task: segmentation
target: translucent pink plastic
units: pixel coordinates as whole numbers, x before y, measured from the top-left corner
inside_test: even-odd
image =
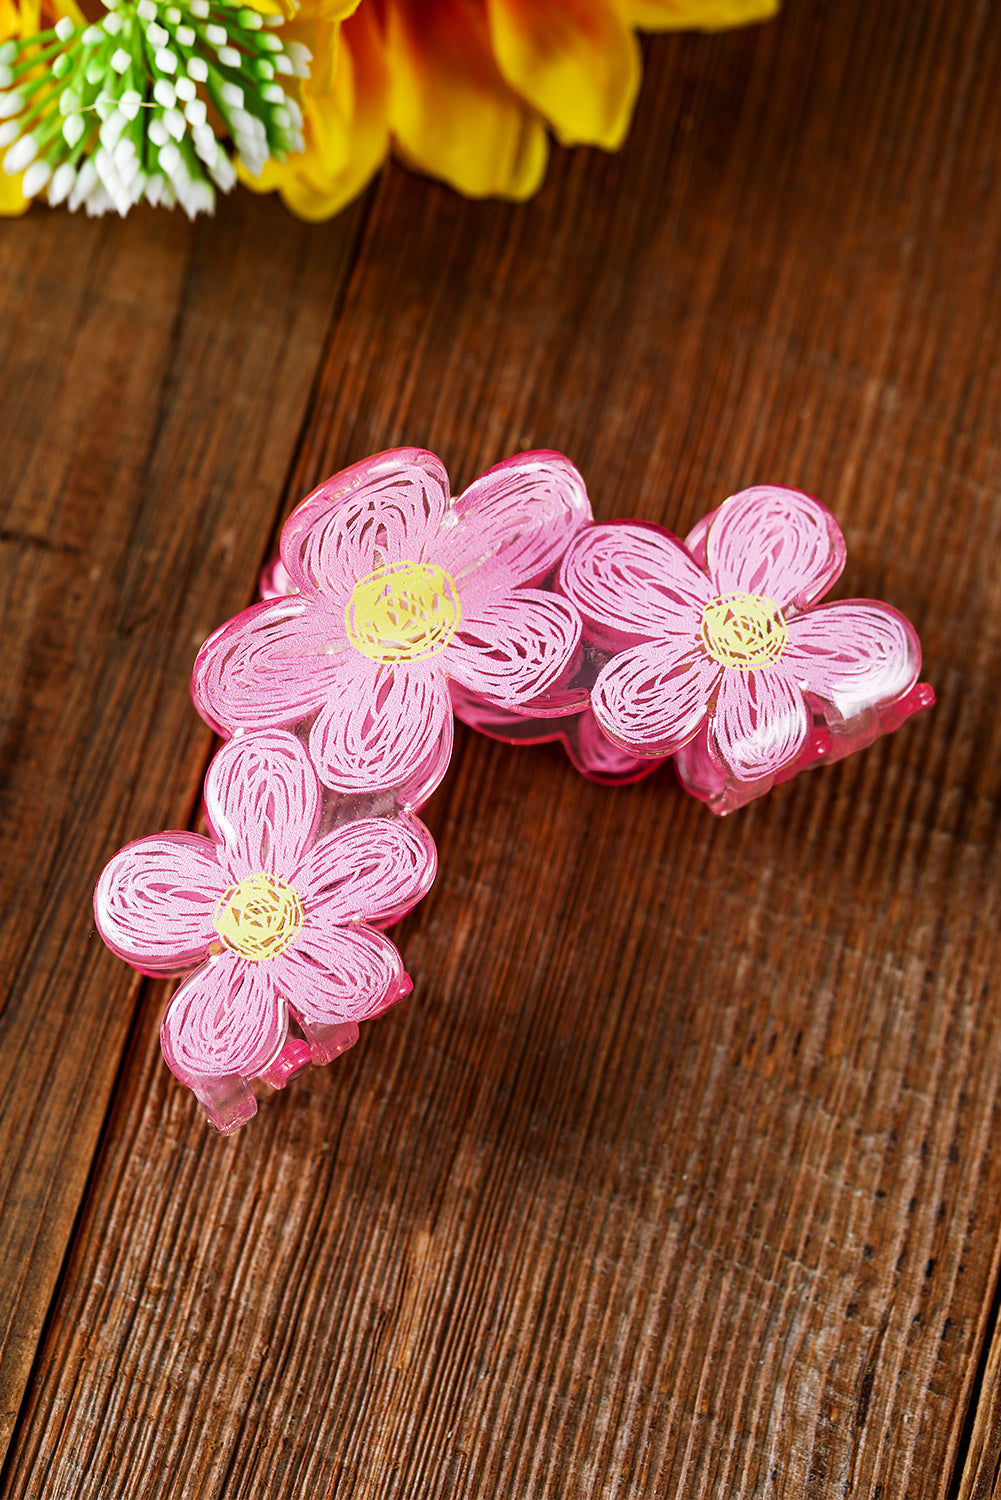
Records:
[[[919,680],[920,646],[911,624],[892,607],[872,600],[820,603],[845,564],[844,538],[828,509],[800,492],[766,485],[737,494],[700,522],[684,543],[663,528],[631,520],[594,525],[582,477],[560,453],[526,453],[495,466],[453,501],[440,460],[423,450],[402,449],[369,458],[326,481],[296,509],[283,529],[280,555],[261,577],[263,600],[217,629],[198,654],[191,691],[202,716],[227,737],[204,781],[208,835],[179,831],[139,839],[114,855],[94,894],[97,925],[110,948],[146,975],[184,975],[164,1014],[160,1039],[168,1066],[194,1092],[219,1130],[233,1131],[256,1111],[254,1083],[281,1087],[306,1065],[325,1063],[356,1041],[359,1022],[376,1015],[411,989],[398,951],[381,932],[422,898],[435,876],[435,845],[414,813],[446,773],[454,714],[483,732],[517,744],[559,739],[584,775],[613,785],[637,779],[673,757],[683,785],[717,813],[727,813],[802,769],[858,750],[935,700]]]
[[[836,759],[864,745],[935,700],[928,685],[917,685],[921,659],[918,637],[909,622],[892,607],[869,599],[816,604],[844,567],[843,537],[832,514],[813,498],[789,489],[762,485],[734,496],[697,526],[685,545],[661,527],[626,521],[590,527],[569,547],[558,582],[584,618],[586,640],[609,655],[591,687],[591,706],[600,731],[624,752],[639,757],[674,756],[683,785],[718,813],[730,812],[809,764]]]
[[[514,745],[561,741],[575,766],[591,779],[611,786],[636,781],[673,758],[682,784],[719,814],[731,811],[809,766],[829,763],[865,746],[935,700],[930,685],[917,683],[921,647],[910,623],[890,606],[864,599],[817,606],[846,563],[844,540],[834,517],[820,502],[789,488],[761,486],[739,493],[700,521],[683,544],[660,526],[627,521],[580,527],[548,589],[562,591],[582,614],[581,647],[561,678],[563,704],[587,695],[584,704],[558,714],[556,694],[543,704],[501,704],[453,677],[448,686],[455,715],[476,730]],[[266,598],[292,589],[293,581],[279,558],[260,580]]]
[[[280,1088],[305,1065],[325,1063],[356,1041],[358,1022],[378,1014],[412,988],[397,950],[377,928],[396,921],[428,891],[436,870],[435,846],[424,826],[410,814],[341,822],[338,801],[326,797],[302,741],[284,730],[263,730],[235,738],[218,752],[205,779],[205,812],[211,836],[179,831],[140,839],[120,850],[103,872],[95,894],[95,916],[103,939],[117,954],[148,976],[189,974],[168,1005],[161,1028],[162,1051],[173,1073],[193,1090],[217,1129],[229,1133],[256,1112],[253,1078]]]
[[[580,616],[564,597],[538,586],[556,569],[573,535],[592,518],[582,477],[564,456],[547,452],[521,454],[489,470],[453,501],[441,461],[423,450],[401,449],[374,456],[326,481],[298,507],[283,528],[280,560],[264,585],[271,596],[218,629],[198,654],[191,688],[202,717],[219,731],[307,725],[310,754],[325,786],[345,794],[392,792],[400,807],[419,808],[445,775],[452,744],[451,681],[484,703],[543,716],[565,714],[586,704],[586,692],[565,690],[580,638]]]

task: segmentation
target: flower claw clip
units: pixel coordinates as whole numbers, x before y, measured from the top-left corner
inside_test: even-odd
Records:
[[[371,457],[321,484],[288,518],[265,600],[217,629],[198,655],[191,686],[196,706],[210,725],[229,737],[205,777],[207,837],[183,831],[137,840],[115,855],[102,875],[94,898],[98,927],[111,949],[147,975],[186,975],[166,1008],[160,1038],[167,1065],[196,1095],[215,1127],[234,1131],[256,1111],[254,1082],[281,1087],[305,1065],[326,1063],[355,1042],[358,1022],[376,1015],[411,989],[398,952],[378,929],[398,919],[425,894],[435,874],[436,854],[430,835],[413,814],[444,776],[452,746],[451,683],[504,710],[562,714],[586,704],[586,691],[567,687],[578,666],[581,620],[576,608],[550,586],[569,542],[592,517],[582,479],[562,454],[526,454],[494,467],[454,500],[441,461],[423,450],[405,449]]]
[[[169,1068],[194,1091],[215,1126],[229,1133],[256,1112],[255,1082],[279,1088],[306,1065],[326,1063],[356,1041],[359,1022],[378,1014],[411,990],[400,955],[382,931],[423,897],[435,876],[436,848],[415,813],[445,775],[452,746],[453,714],[486,733],[515,742],[561,739],[581,772],[607,784],[631,781],[673,758],[683,785],[718,813],[730,812],[806,766],[848,755],[935,701],[931,687],[919,682],[920,646],[912,625],[893,607],[871,600],[820,602],[845,565],[844,539],[830,511],[798,491],[765,485],[733,495],[683,541],[659,526],[632,520],[594,524],[583,480],[566,457],[552,452],[525,453],[495,466],[453,500],[441,461],[422,449],[377,454],[324,482],[293,512],[283,529],[280,556],[261,577],[263,600],[217,629],[197,655],[191,691],[203,718],[226,737],[204,780],[207,835],[183,831],[138,839],[111,859],[94,894],[98,928],[113,951],[149,976],[184,975],[164,1014],[160,1041]]]
[[[229,1134],[256,1111],[252,1079],[280,1088],[306,1064],[324,1064],[355,1043],[359,1021],[374,1017],[411,990],[396,947],[378,930],[403,916],[430,888],[436,869],[436,850],[427,829],[412,815],[351,820],[324,832],[324,793],[303,743],[285,730],[267,730],[235,738],[216,754],[205,779],[205,813],[210,836],[180,831],[137,840],[118,852],[102,873],[95,895],[95,914],[103,939],[119,956],[150,977],[188,974],[166,1008],[161,1030],[162,1051],[171,1071],[192,1089],[217,1129]]]
[[[528,453],[495,466],[453,501],[444,468],[434,454],[404,448],[375,456],[328,480],[301,503],[283,528],[280,561],[267,573],[268,598],[229,621],[204,644],[195,666],[191,693],[204,719],[221,732],[307,722],[310,753],[325,786],[344,795],[391,791],[402,806],[420,807],[447,771],[454,736],[449,682],[490,704],[516,713],[563,714],[586,703],[586,693],[565,688],[580,639],[580,616],[566,598],[539,586],[553,574],[575,532],[592,518],[583,480],[563,454]]]
[[[730,813],[811,765],[830,763],[872,743],[936,701],[930,685],[918,681],[922,654],[917,634],[903,615],[887,604],[864,599],[819,603],[844,568],[847,549],[832,512],[810,496],[779,486],[758,486],[735,495],[697,524],[684,542],[656,524],[625,520],[584,527],[570,545],[559,572],[558,587],[577,606],[583,621],[582,671],[573,685],[589,687],[589,702],[583,711],[561,720],[530,721],[452,688],[457,714],[476,729],[515,744],[560,739],[581,773],[604,784],[623,784],[650,773],[671,757],[683,786],[718,814]]]
[[[759,486],[737,493],[697,525],[684,544],[661,528],[630,523],[595,526],[570,547],[561,570],[560,585],[581,611],[589,637],[611,652],[591,688],[591,708],[605,737],[635,756],[674,756],[682,784],[719,814],[733,811],[811,763],[834,760],[872,742],[879,734],[935,700],[930,687],[919,684],[921,646],[911,623],[891,606],[865,598],[819,604],[844,567],[847,549],[832,512],[810,496],[778,486]]]

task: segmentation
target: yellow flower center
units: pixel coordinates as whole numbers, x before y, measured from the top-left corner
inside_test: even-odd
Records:
[[[709,655],[723,666],[743,670],[765,667],[780,659],[788,640],[788,628],[781,610],[768,597],[740,592],[736,592],[713,599],[704,609],[701,630],[701,639]]]
[[[379,568],[356,583],[345,611],[345,624],[351,644],[365,656],[377,662],[390,663],[408,662],[436,654],[445,648],[457,629],[461,616],[460,598],[453,578],[438,565],[404,561]]]
[[[288,947],[304,922],[304,910],[300,896],[293,887],[274,875],[262,872],[247,877],[232,887],[222,896],[215,909],[213,923],[224,945],[251,962],[274,958]]]

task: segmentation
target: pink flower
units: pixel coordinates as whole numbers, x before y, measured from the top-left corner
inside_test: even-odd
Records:
[[[560,585],[581,610],[590,640],[613,654],[598,674],[590,697],[599,728],[616,744],[636,755],[673,755],[705,729],[709,754],[730,780],[742,784],[774,776],[800,755],[811,729],[814,702],[829,718],[841,723],[902,697],[915,684],[920,667],[920,647],[914,628],[894,609],[877,601],[855,600],[811,608],[840,574],[845,558],[844,540],[831,513],[817,501],[795,491],[765,485],[736,494],[694,530],[686,547],[664,529],[631,521],[588,528],[570,548],[561,571]]]
[[[486,701],[516,710],[531,706],[534,713],[565,713],[587,699],[562,687],[580,639],[580,617],[565,599],[537,587],[555,569],[575,532],[591,518],[583,480],[565,457],[551,452],[523,454],[491,469],[453,502],[441,461],[423,450],[401,449],[375,456],[326,481],[296,509],[283,529],[277,587],[295,589],[292,597],[268,599],[231,620],[206,641],[196,663],[191,691],[203,717],[222,732],[299,724],[312,718],[308,746],[324,784],[345,794],[394,790],[406,805],[424,801],[444,775],[453,743],[449,679]]]
[[[205,780],[205,807],[212,837],[177,831],[139,839],[120,850],[103,871],[94,896],[97,924],[107,946],[146,975],[180,974],[200,965],[176,991],[165,1014],[160,1040],[171,1071],[203,1097],[219,1079],[246,1079],[268,1073],[285,1046],[291,1015],[319,1063],[345,1047],[344,1027],[381,1011],[412,988],[395,946],[365,923],[387,924],[399,918],[426,893],[434,877],[437,856],[429,833],[415,817],[371,818],[345,823],[319,838],[322,792],[304,746],[290,733],[274,730],[234,739],[216,754]]]

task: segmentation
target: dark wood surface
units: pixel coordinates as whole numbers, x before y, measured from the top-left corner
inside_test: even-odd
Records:
[[[275,202],[238,194],[208,223],[145,211],[111,224],[40,211],[0,228],[3,861],[0,865],[0,1409],[8,1442],[3,1496],[131,1497],[775,1497],[984,1500],[1001,1492],[1001,1352],[995,1327],[1001,1241],[1001,1031],[998,1024],[1001,587],[1001,13],[982,4],[791,1],[776,24],[729,35],[654,39],[635,128],[621,156],[557,152],[543,192],[527,207],[469,203],[392,167],[356,208],[322,228],[296,224]],[[397,932],[416,990],[335,1064],[299,1079],[231,1140],[212,1135],[157,1053],[164,986],[139,981],[96,940],[88,903],[99,867],[127,838],[192,821],[211,742],[186,696],[193,653],[206,632],[250,600],[284,512],[322,476],[370,452],[403,442],[440,452],[458,488],[489,463],[526,446],[563,448],[584,471],[598,516],[642,515],[682,530],[734,489],[767,478],[816,492],[839,514],[850,549],[840,593],[884,597],[911,615],[940,706],[853,760],[799,779],[722,822],[683,796],[669,771],[625,791],[586,784],[555,747],[514,750],[460,730],[450,777],[425,812],[442,859],[436,889]]]

